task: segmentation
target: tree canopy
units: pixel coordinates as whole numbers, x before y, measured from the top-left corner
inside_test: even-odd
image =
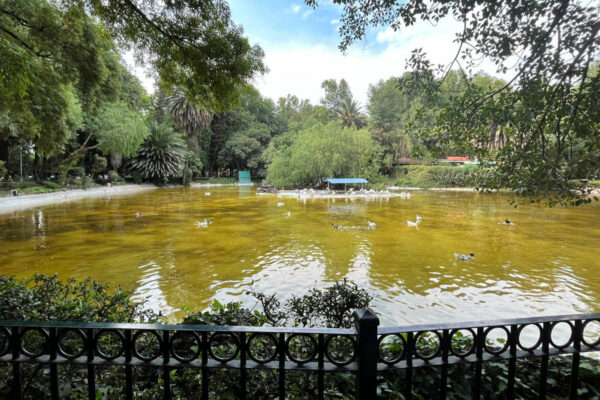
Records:
[[[600,77],[592,73],[591,67],[598,58],[600,19],[593,3],[545,0],[507,1],[451,0],[391,2],[386,0],[332,0],[343,7],[340,31],[341,39],[340,48],[345,51],[354,41],[363,39],[369,26],[388,27],[393,30],[408,29],[419,21],[436,22],[444,18],[454,18],[463,27],[456,34],[457,55],[445,65],[435,67],[421,49],[415,49],[406,65],[415,72],[399,82],[399,86],[406,90],[422,87],[433,92],[440,90],[451,70],[457,68],[470,77],[482,60],[491,61],[500,73],[510,76],[504,84],[483,88],[470,80],[462,93],[452,96],[438,119],[436,130],[440,144],[462,146],[464,151],[480,158],[497,162],[496,179],[492,181],[494,187],[510,187],[527,196],[549,195],[550,202],[568,202],[574,193],[568,182],[571,177],[588,177],[598,173],[600,162],[599,110],[597,106],[600,95]],[[498,151],[490,151],[489,147],[480,145],[500,128],[508,143]],[[317,0],[305,0],[308,5],[317,6]]]

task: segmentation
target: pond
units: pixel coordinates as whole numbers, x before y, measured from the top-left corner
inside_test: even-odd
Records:
[[[181,309],[202,310],[215,298],[223,302],[240,299],[252,307],[255,303],[246,293],[249,287],[284,298],[347,278],[374,295],[373,305],[384,325],[473,320],[600,311],[600,281],[598,250],[600,246],[600,206],[596,204],[575,208],[546,208],[534,205],[511,207],[509,195],[456,192],[413,191],[411,199],[298,199],[256,194],[254,188],[247,187],[163,188],[128,196],[78,201],[0,215],[0,273],[27,277],[37,272],[75,278],[89,277],[134,291],[135,300],[144,300],[149,307],[162,311],[175,321],[186,313]],[[468,261],[457,260],[454,253],[472,253],[476,256]],[[414,221],[418,213],[423,219],[417,228],[407,226],[407,220]],[[206,227],[196,224],[206,218],[214,220]],[[377,223],[376,229],[368,229],[368,220]],[[500,224],[507,216],[515,225]],[[332,224],[344,225],[344,230],[332,229]]]

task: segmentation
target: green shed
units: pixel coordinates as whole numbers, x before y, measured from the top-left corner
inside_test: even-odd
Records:
[[[241,183],[251,183],[251,176],[250,171],[239,171],[238,178],[238,182]]]

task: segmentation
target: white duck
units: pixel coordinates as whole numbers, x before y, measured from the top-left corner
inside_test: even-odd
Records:
[[[204,221],[197,221],[197,227],[208,227],[209,223],[213,222],[205,218]]]
[[[474,253],[469,253],[469,255],[465,255],[456,253],[454,255],[457,259],[465,261],[473,259],[475,257]]]
[[[277,207],[282,207],[286,204],[283,202],[278,202],[277,205]]]
[[[139,212],[136,212],[136,217],[139,218],[143,216],[143,214]]]
[[[376,228],[377,224],[373,222],[369,221],[368,222],[367,220],[369,229],[373,229]]]
[[[289,210],[286,214],[287,217],[290,217],[291,216],[291,212]]]
[[[210,197],[211,196],[211,192],[205,192],[205,196],[208,197]]]
[[[416,227],[418,226],[418,222],[413,222],[409,220],[407,220],[407,226],[410,227]]]

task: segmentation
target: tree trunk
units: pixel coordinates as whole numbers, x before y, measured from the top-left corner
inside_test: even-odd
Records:
[[[123,160],[122,154],[117,152],[113,152],[112,154],[111,152],[111,164],[114,170],[117,171],[120,167],[122,164],[122,158]]]
[[[8,140],[0,140],[0,161],[8,162],[9,148]]]

